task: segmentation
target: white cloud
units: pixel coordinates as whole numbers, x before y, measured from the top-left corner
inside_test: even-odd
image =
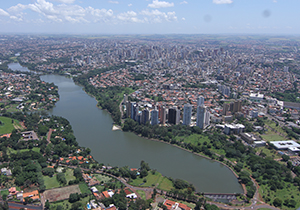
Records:
[[[273,3],[277,3],[277,0],[273,0]]]
[[[75,0],[54,0],[55,1],[61,3],[67,4],[71,4],[75,2]],[[52,0],[52,1],[53,1],[53,0]]]
[[[184,2],[180,2],[180,4],[188,4],[188,2],[186,1],[182,1]]]
[[[148,10],[144,10],[139,13],[142,15],[147,16],[151,19],[146,18],[145,20],[148,22],[161,22],[165,20],[171,22],[171,21],[175,21],[177,20],[176,13],[174,12],[167,12],[169,13],[162,12],[158,10],[154,10],[150,11]]]
[[[0,16],[9,16],[9,13],[0,8]]]
[[[154,1],[150,4],[148,4],[148,7],[153,8],[160,8],[173,7],[174,5],[174,3],[166,2],[166,1],[152,0]]]
[[[128,4],[128,7],[131,7],[132,5],[133,4]]]
[[[137,16],[137,13],[133,11],[128,11],[124,13],[121,13],[118,15],[117,16],[118,19],[122,21],[131,22],[140,23],[145,21],[139,19],[135,16]]]
[[[119,4],[119,2],[117,1],[108,1],[109,3],[114,4]]]
[[[185,21],[186,20],[183,16],[182,20]]]
[[[213,3],[216,4],[230,4],[234,2],[231,0],[213,0]]]
[[[52,22],[61,23],[65,22],[70,23],[83,23],[100,22],[113,24],[132,23],[158,23],[168,21],[168,22],[177,21],[177,17],[175,12],[162,12],[156,9],[152,10],[147,9],[140,12],[133,11],[133,10],[121,13],[116,14],[110,9],[103,9],[94,8],[90,6],[85,8],[75,4],[62,4],[56,5],[50,2],[50,0],[35,0],[31,3],[26,5],[22,4],[18,4],[7,9],[7,12],[0,9],[0,15],[10,16],[11,21],[24,21],[34,23],[40,23],[44,21],[46,23]],[[173,5],[173,3],[154,1],[152,2],[158,2],[161,8],[167,5],[165,3]],[[28,17],[34,17],[34,12],[36,18],[28,19]],[[127,5],[131,6],[132,4]],[[35,20],[39,20],[38,22]]]

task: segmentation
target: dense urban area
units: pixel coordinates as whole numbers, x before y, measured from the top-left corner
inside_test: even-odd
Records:
[[[300,207],[300,124],[299,117],[300,103],[300,68],[299,61],[300,37],[258,36],[159,35],[86,36],[64,36],[0,35],[0,104],[1,112],[0,121],[1,173],[0,178],[2,209],[22,208],[35,209],[106,209],[110,210],[119,209],[166,209],[170,210],[191,209],[296,209]],[[108,166],[95,160],[91,155],[91,149],[79,146],[69,121],[61,117],[53,116],[48,113],[59,99],[58,88],[55,84],[43,82],[39,77],[43,74],[57,74],[72,78],[76,84],[82,85],[86,93],[92,95],[98,102],[97,106],[109,112],[114,122],[112,130],[121,130],[134,133],[150,140],[160,141],[218,162],[230,168],[243,188],[243,193],[229,194],[208,194],[204,192],[197,192],[194,186],[186,181],[163,176],[159,171],[150,168],[149,164],[141,159],[140,168],[118,167]],[[8,67],[15,62],[35,72],[13,71]]]

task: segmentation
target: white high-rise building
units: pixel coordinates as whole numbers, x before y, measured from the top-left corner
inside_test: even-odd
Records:
[[[184,105],[183,120],[183,125],[190,125],[191,123],[192,109],[192,105],[190,104],[186,104]]]
[[[205,118],[204,122],[205,126],[206,127],[210,125],[210,112],[206,110],[205,114]]]
[[[202,106],[198,106],[197,109],[197,120],[196,125],[202,129],[206,128],[205,127],[206,110],[206,108],[203,104]]]
[[[203,96],[199,96],[198,99],[197,103],[197,107],[203,105],[204,105],[204,97]]]

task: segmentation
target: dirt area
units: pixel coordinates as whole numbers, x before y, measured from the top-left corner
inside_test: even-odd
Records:
[[[66,187],[51,189],[52,190],[47,190],[44,192],[45,200],[49,200],[49,202],[54,202],[56,201],[68,199],[70,194],[73,193],[79,193],[80,195],[80,189],[78,185],[74,185]]]

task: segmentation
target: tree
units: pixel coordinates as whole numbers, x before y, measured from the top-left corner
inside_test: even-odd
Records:
[[[147,176],[148,175],[148,171],[144,169],[140,172],[140,177],[142,178]]]
[[[283,156],[282,154],[282,160],[285,162],[289,161],[290,157],[289,156],[284,154]]]
[[[273,202],[273,204],[275,207],[279,207],[282,206],[282,200],[278,198],[275,198]]]
[[[45,203],[45,209],[50,209],[50,202],[47,200]]]
[[[74,203],[80,200],[80,197],[78,193],[71,193],[69,197],[69,201],[70,203]]]

